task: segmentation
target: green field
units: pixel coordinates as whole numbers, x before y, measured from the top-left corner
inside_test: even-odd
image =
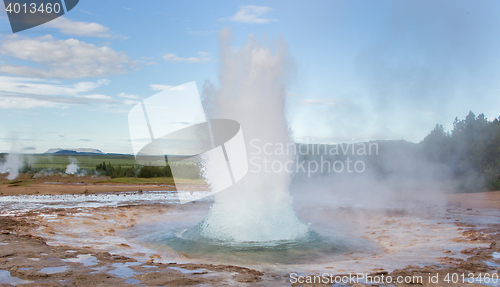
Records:
[[[137,164],[133,155],[75,155],[67,156],[69,155],[38,154],[33,155],[26,155],[25,160],[32,168],[51,169],[65,169],[68,164],[73,160],[80,168],[87,169],[95,169],[97,165],[103,163],[103,162],[110,163],[114,166],[130,167]]]
[[[144,178],[132,178],[129,177],[125,178],[119,178],[109,179],[101,181],[97,181],[96,183],[108,183],[131,184],[167,184],[172,185],[177,184],[202,185],[206,185],[205,181],[201,179],[190,179],[176,178],[175,183],[173,178],[169,177]]]
[[[196,180],[201,178],[197,164],[188,160],[179,162],[179,158],[172,158],[170,163],[166,166],[143,166],[137,163],[133,155],[108,154],[98,155],[91,154],[81,155],[55,154],[28,154],[24,156],[24,166],[19,170],[23,173],[56,172],[64,172],[70,163],[77,163],[80,172],[87,175],[97,174],[114,178],[128,178],[127,180],[135,181],[129,178],[172,178],[171,166],[176,165],[177,177],[190,179],[191,180]],[[0,155],[3,159],[6,155]]]

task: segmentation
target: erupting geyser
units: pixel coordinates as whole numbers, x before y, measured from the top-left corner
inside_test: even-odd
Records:
[[[261,45],[250,35],[248,44],[237,51],[231,48],[231,33],[229,29],[223,29],[219,35],[220,47],[220,72],[218,88],[208,82],[205,86],[203,93],[206,111],[209,118],[232,119],[237,121],[241,124],[247,148],[253,139],[253,145],[260,145],[281,143],[286,144],[292,142],[285,116],[285,100],[290,71],[294,68],[293,62],[288,53],[285,41],[280,41],[275,52]],[[215,201],[207,217],[195,227],[187,231],[184,235],[191,238],[228,242],[259,242],[296,240],[307,237],[310,233],[309,225],[298,218],[292,206],[292,199],[289,193],[290,173],[283,169],[278,171],[266,172],[262,169],[258,172],[251,169],[243,179],[224,191],[215,194]],[[272,162],[279,161],[283,163],[292,159],[292,155],[276,154],[266,154],[265,157]],[[265,156],[248,153],[249,163],[253,157]]]

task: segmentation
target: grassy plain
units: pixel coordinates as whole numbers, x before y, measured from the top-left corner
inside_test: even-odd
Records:
[[[105,162],[110,163],[114,166],[120,165],[123,167],[129,167],[137,164],[133,155],[111,155],[107,154],[101,155],[71,155],[37,154],[32,155],[26,155],[25,160],[32,168],[55,169],[65,169],[67,165],[73,161],[77,163],[80,168],[87,169],[95,169],[98,164]]]

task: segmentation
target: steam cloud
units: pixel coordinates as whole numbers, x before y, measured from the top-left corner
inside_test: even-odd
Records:
[[[9,153],[7,156],[6,160],[4,163],[0,163],[0,173],[9,173],[7,177],[7,179],[12,180],[18,177],[20,169],[21,169],[23,164],[23,160],[20,154],[16,153]]]
[[[309,225],[300,219],[292,206],[291,190],[301,217],[312,221],[309,215],[324,207],[403,208],[401,202],[442,204],[443,185],[450,177],[448,168],[430,162],[423,158],[416,144],[401,142],[380,142],[380,153],[352,160],[365,160],[367,170],[358,174],[347,173],[337,174],[317,173],[311,177],[296,172],[293,176],[286,169],[250,172],[239,182],[222,192],[215,194],[215,201],[207,217],[197,227],[197,233],[203,237],[228,242],[258,242],[280,240],[295,240],[305,237],[310,231]],[[261,145],[258,149],[281,144],[285,146],[292,142],[285,116],[285,102],[290,75],[294,70],[294,64],[288,53],[286,42],[280,41],[274,52],[250,36],[247,45],[235,52],[231,44],[231,31],[226,29],[219,34],[221,67],[218,87],[208,81],[203,90],[204,104],[209,118],[226,118],[236,120],[241,124],[247,148]],[[270,162],[287,162],[297,160],[294,154],[275,152],[264,156]],[[321,163],[321,158],[309,155],[298,160],[315,160]],[[332,220],[319,216],[323,223]]]
[[[68,157],[68,159],[70,162],[71,163],[67,165],[65,172],[67,174],[77,174],[79,170],[78,161],[78,160],[72,157]]]

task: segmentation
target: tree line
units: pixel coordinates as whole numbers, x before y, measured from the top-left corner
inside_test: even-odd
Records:
[[[423,140],[420,144],[424,153],[428,160],[446,165],[451,169],[454,179],[459,182],[459,189],[463,191],[479,191],[483,189],[496,190],[500,190],[500,117],[489,122],[483,113],[477,116],[471,111],[463,120],[455,119],[452,130],[448,132],[444,130],[442,125],[438,124],[434,128]]]
[[[109,162],[110,163],[103,162],[96,166],[95,171],[97,173],[100,175],[110,176],[111,178],[130,177],[146,178],[165,177],[172,177],[171,164],[170,163],[165,166],[150,166],[134,165],[123,167],[120,165],[113,165]],[[196,179],[200,178],[199,171],[198,167],[196,165],[187,163],[172,163],[177,166],[177,170],[179,175],[184,178]]]

